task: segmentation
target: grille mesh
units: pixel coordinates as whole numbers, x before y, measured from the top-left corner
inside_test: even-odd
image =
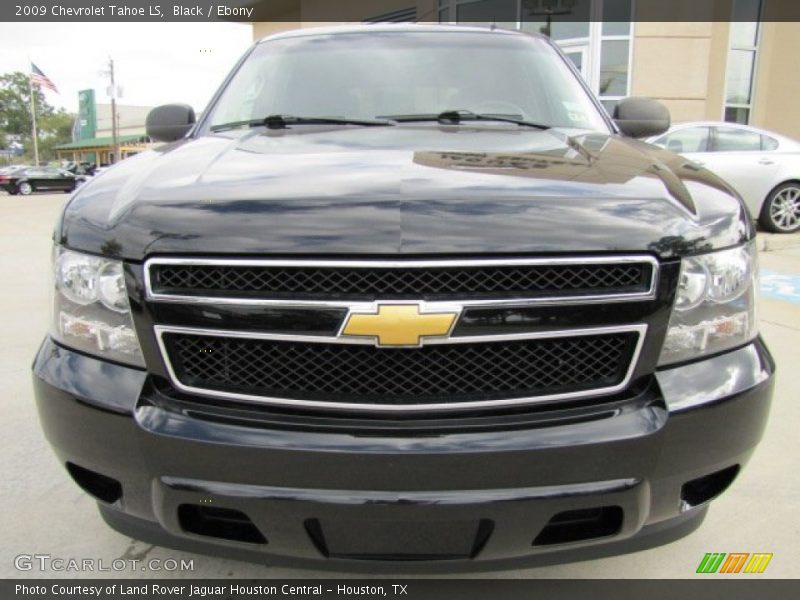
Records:
[[[377,349],[371,346],[318,343],[302,343],[167,333],[164,338],[177,378],[185,385],[202,389],[281,398],[337,402],[406,405],[429,403],[451,403],[533,396],[603,388],[618,384],[623,380],[632,355],[636,334],[626,333],[535,340],[436,345],[419,348]]]
[[[187,265],[155,264],[150,267],[153,292],[182,295],[255,295],[272,298],[342,298],[351,299],[406,298],[423,299],[483,296],[487,297],[532,296],[552,294],[613,293],[634,293],[648,291],[652,270],[650,263],[611,263],[603,264],[429,267],[381,268],[226,265]]]

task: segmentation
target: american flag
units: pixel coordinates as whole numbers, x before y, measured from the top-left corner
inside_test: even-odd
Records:
[[[43,86],[57,93],[59,93],[55,85],[35,64],[31,63],[31,75],[30,75],[32,83],[35,85]]]

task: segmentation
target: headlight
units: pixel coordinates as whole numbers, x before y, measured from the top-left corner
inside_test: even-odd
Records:
[[[750,342],[757,334],[756,310],[757,290],[757,257],[754,242],[739,247],[683,259],[677,294],[659,364],[663,365],[688,360],[726,350]]]
[[[141,350],[132,322],[122,264],[118,261],[80,253],[57,247],[54,259],[55,280],[52,334],[55,339],[66,346],[95,355],[140,367],[144,366]]]

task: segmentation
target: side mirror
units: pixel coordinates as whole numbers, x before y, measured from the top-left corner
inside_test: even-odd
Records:
[[[146,118],[146,133],[148,137],[158,141],[170,142],[183,138],[189,132],[196,122],[195,112],[191,106],[184,104],[168,104],[156,107],[149,112]]]
[[[618,127],[624,135],[634,138],[644,138],[661,134],[670,129],[671,121],[669,110],[660,102],[649,98],[637,97],[630,97],[620,101],[615,108],[613,118]]]

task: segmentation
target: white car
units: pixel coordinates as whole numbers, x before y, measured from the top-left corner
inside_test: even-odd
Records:
[[[731,185],[742,197],[752,214],[767,231],[786,233],[800,230],[800,143],[785,136],[748,126],[719,122],[693,122],[674,126],[667,133],[651,138],[649,142],[682,155],[715,173]]]

